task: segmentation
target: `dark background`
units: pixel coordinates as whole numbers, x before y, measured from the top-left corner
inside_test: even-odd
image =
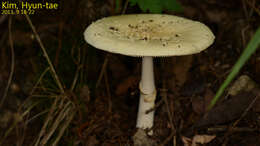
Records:
[[[115,10],[115,0],[79,0],[75,1],[61,1],[62,8],[56,11],[36,11],[36,15],[29,16],[54,66],[69,101],[76,105],[74,109],[75,115],[64,133],[59,145],[82,145],[87,146],[102,145],[106,146],[113,145],[133,145],[132,137],[136,131],[135,126],[139,97],[138,85],[140,77],[141,58],[137,58],[107,53],[96,49],[86,43],[83,38],[83,33],[87,26],[92,22],[103,17],[120,14],[123,8],[124,0],[119,10]],[[239,109],[244,102],[225,103],[225,98],[217,105],[226,105],[213,114],[220,122],[213,120],[199,127],[194,127],[201,119],[205,113],[205,108],[214,96],[217,90],[226,77],[260,24],[260,4],[258,0],[178,0],[183,8],[183,12],[178,13],[166,10],[162,13],[177,15],[204,23],[212,30],[216,37],[214,44],[200,54],[180,57],[155,58],[155,76],[158,95],[154,129],[154,134],[151,138],[158,144],[173,146],[172,137],[177,138],[177,145],[183,145],[182,136],[191,138],[195,135],[200,134],[216,135],[215,139],[206,145],[259,145],[259,112],[257,103],[235,126],[245,128],[240,131],[229,131],[227,128],[221,131],[209,132],[207,128],[217,126],[231,126],[243,113],[229,115],[231,119],[223,117],[223,113],[230,111],[244,111],[246,107]],[[48,115],[45,113],[34,119],[29,124],[24,122],[45,110],[50,109],[55,97],[61,94],[56,82],[49,72],[41,79],[41,75],[49,65],[44,57],[40,46],[27,20],[24,15],[0,15],[0,99],[4,96],[5,88],[9,87],[8,93],[0,110],[0,133],[3,137],[12,126],[13,128],[4,141],[3,145],[28,145],[34,143]],[[260,52],[256,51],[238,75],[248,75],[256,84],[260,84]],[[19,122],[15,123],[16,117],[36,102],[41,103],[30,110],[30,114],[25,115]],[[137,5],[127,7],[125,14],[143,13]],[[11,65],[14,65],[12,81],[9,85],[8,80],[12,71]],[[40,78],[41,82],[33,93],[31,91]],[[76,78],[77,80],[73,90],[69,90]],[[104,75],[97,86],[102,70],[104,71]],[[25,101],[29,106],[20,108]],[[243,93],[243,97],[250,97],[249,93]],[[163,96],[167,96],[167,102],[163,101]],[[13,43],[14,54],[10,51]],[[55,140],[56,133],[50,138]],[[165,94],[161,89],[168,89]],[[11,61],[13,55],[16,62]],[[104,68],[104,62],[108,62]],[[52,143],[51,139],[48,143]]]

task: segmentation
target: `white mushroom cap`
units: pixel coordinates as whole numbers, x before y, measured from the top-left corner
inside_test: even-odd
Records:
[[[93,23],[88,27],[84,33],[85,40],[90,44],[99,49],[110,52],[115,53],[132,56],[177,56],[198,53],[210,46],[214,40],[214,35],[208,27],[200,22],[189,20],[185,18],[180,17],[171,15],[159,14],[136,14],[134,15],[124,15],[107,17],[99,20]]]

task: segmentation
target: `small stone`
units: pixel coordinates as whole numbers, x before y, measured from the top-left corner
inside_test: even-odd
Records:
[[[138,129],[134,136],[133,137],[134,146],[155,146],[157,145],[155,141],[148,137],[146,133],[143,129]]]

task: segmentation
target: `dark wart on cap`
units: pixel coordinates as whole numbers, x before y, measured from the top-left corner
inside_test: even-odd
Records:
[[[176,16],[171,15],[149,14],[139,14],[135,15],[126,15],[114,16],[101,19],[91,24],[87,29],[84,34],[86,41],[96,47],[96,48],[111,52],[116,53],[132,56],[173,56],[186,55],[191,54],[198,53],[205,49],[212,44],[215,38],[213,34],[207,26],[197,21],[193,21],[188,19]]]
[[[86,30],[84,34],[85,40],[90,44],[97,48],[102,50],[125,55],[142,57],[142,61],[141,78],[139,86],[140,92],[140,97],[136,125],[137,128],[142,129],[149,129],[153,127],[154,117],[154,111],[147,113],[147,111],[154,108],[156,97],[156,91],[153,66],[153,57],[168,56],[176,56],[192,54],[201,52],[212,44],[215,37],[208,27],[202,23],[171,15],[149,14],[139,14],[135,15],[128,15],[114,16],[101,19],[91,24]],[[152,135],[152,130],[148,134]]]

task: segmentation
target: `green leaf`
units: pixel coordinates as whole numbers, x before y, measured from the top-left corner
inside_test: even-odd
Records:
[[[118,0],[116,0],[116,6],[115,11],[118,12],[119,12],[120,8],[120,1]]]
[[[178,12],[181,12],[182,10],[182,8],[180,4],[175,0],[131,0],[129,1],[131,6],[133,6],[137,4],[138,4],[138,5],[143,12],[145,12],[149,11],[151,13],[162,13],[163,10],[170,10]]]
[[[130,5],[131,6],[132,6],[136,5],[138,0],[131,0],[129,1]]]
[[[174,11],[178,12],[182,12],[183,10],[180,4],[175,0],[166,0],[164,4],[165,8],[165,9]]]
[[[211,102],[209,108],[210,109],[214,106],[219,98],[223,93],[225,89],[239,72],[241,68],[242,68],[245,63],[256,50],[258,47],[260,43],[260,27],[259,27],[256,32],[255,34],[248,44],[245,50],[244,50],[242,54],[236,63],[233,67],[231,72],[228,76],[224,82],[218,90],[214,98]]]

